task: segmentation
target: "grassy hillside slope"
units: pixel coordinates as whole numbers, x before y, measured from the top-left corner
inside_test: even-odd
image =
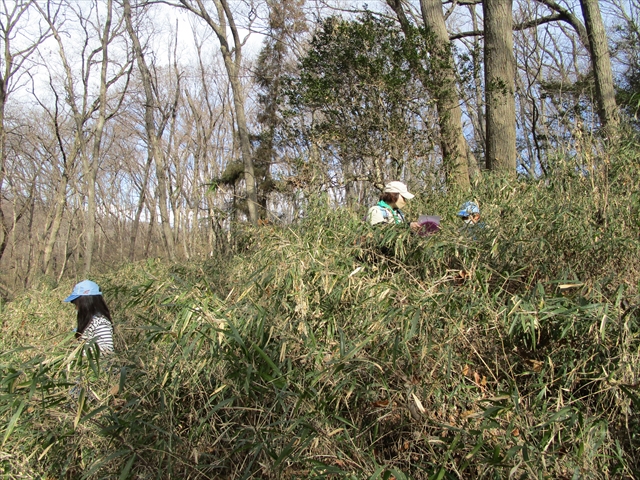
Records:
[[[630,152],[594,175],[577,175],[573,166],[559,164],[553,177],[543,182],[523,182],[486,178],[473,189],[488,227],[471,234],[461,231],[455,213],[465,196],[422,194],[412,201],[409,212],[443,215],[442,232],[421,238],[402,228],[372,229],[361,221],[363,212],[329,208],[326,198],[317,199],[297,225],[242,230],[237,255],[171,266],[156,260],[127,266],[97,279],[115,316],[117,356],[109,360],[82,353],[72,336],[75,312],[61,301],[74,283],[42,287],[2,305],[0,351],[0,469],[7,478],[420,478],[631,478],[640,476],[640,329],[640,164]],[[78,383],[87,388],[76,402],[69,398],[69,389]]]

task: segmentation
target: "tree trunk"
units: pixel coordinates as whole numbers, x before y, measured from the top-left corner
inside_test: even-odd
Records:
[[[67,262],[70,255],[68,252],[69,242],[72,227],[72,223],[70,218],[66,233],[66,237],[64,243],[63,241],[64,248],[62,256],[62,263],[60,269],[57,279],[58,283],[63,276],[66,269]]]
[[[107,91],[107,69],[109,65],[108,48],[111,38],[111,28],[113,0],[108,0],[106,9],[107,15],[100,40],[102,53],[98,103],[99,101],[98,115],[94,129],[94,139],[91,158],[83,154],[84,173],[87,180],[87,201],[85,245],[85,263],[83,273],[85,277],[90,277],[95,241],[96,219],[97,212],[96,191],[96,184],[103,132],[106,121]]]
[[[486,124],[484,112],[483,87],[482,77],[483,71],[482,47],[479,36],[473,36],[473,46],[471,49],[471,54],[473,69],[473,89],[475,104],[475,108],[472,108],[470,113],[473,123],[476,143],[483,153],[486,151],[485,140],[486,139],[485,130]],[[469,5],[468,7],[472,20],[473,30],[478,32],[478,16],[475,5]]]
[[[0,79],[0,190],[4,184],[5,170],[6,148],[6,134],[4,126],[6,92],[6,83],[5,78],[3,75]],[[9,229],[6,224],[4,212],[2,205],[3,197],[1,189],[0,191],[0,260],[2,259],[8,243]]]
[[[129,259],[133,262],[135,259],[135,248],[136,240],[139,228],[141,214],[144,208],[148,185],[148,178],[149,180],[151,166],[153,162],[153,157],[150,148],[147,153],[147,160],[144,172],[142,185],[140,189],[140,196],[138,200],[138,203],[131,232],[129,250]]]
[[[149,203],[148,207],[150,218],[148,230],[144,250],[144,259],[149,257],[153,236],[154,225],[156,220],[156,203],[153,197],[149,199]]]
[[[512,175],[516,174],[515,98],[514,94],[515,78],[515,61],[513,53],[512,14],[512,0],[485,0],[483,4],[485,41],[485,93],[486,115],[486,165],[489,170],[506,172]]]
[[[246,119],[244,103],[244,96],[240,82],[238,73],[233,68],[233,72],[229,69],[230,60],[230,56],[223,51],[223,55],[229,76],[230,83],[232,90],[240,146],[243,160],[246,194],[250,222],[257,225],[258,217],[258,206],[255,176],[249,136]]]
[[[65,169],[59,182],[54,201],[53,216],[50,226],[45,233],[46,235],[46,241],[43,254],[43,262],[42,267],[44,272],[47,276],[52,274],[52,260],[53,249],[59,232],[66,203],[66,190],[68,183],[68,177]]]
[[[461,111],[453,60],[450,43],[440,0],[419,0],[424,24],[427,32],[433,35],[436,58],[434,72],[434,84],[438,90],[433,92],[436,98],[441,145],[446,176],[452,184],[466,189],[470,186],[467,156],[467,143],[462,132]]]
[[[580,0],[589,42],[589,47],[595,82],[597,109],[599,117],[606,136],[613,140],[616,135],[619,122],[618,113],[615,98],[615,91],[606,34],[599,6],[598,0]]]
[[[460,108],[450,43],[442,10],[442,2],[435,0],[420,0],[423,21],[427,32],[433,36],[434,46],[433,72],[426,72],[422,66],[414,62],[414,67],[420,76],[423,85],[436,100],[440,138],[445,173],[448,183],[465,188],[470,186],[468,165],[466,140],[462,134],[461,112]],[[393,9],[405,34],[409,38],[415,35],[414,28],[409,21],[400,0],[387,0],[388,5]]]

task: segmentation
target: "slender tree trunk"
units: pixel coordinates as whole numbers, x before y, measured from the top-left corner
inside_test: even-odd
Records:
[[[74,145],[71,156],[71,162],[65,152],[58,119],[58,100],[56,96],[55,112],[52,119],[56,137],[62,158],[62,169],[60,179],[55,193],[53,213],[45,231],[45,242],[42,268],[46,276],[52,275],[52,256],[55,243],[57,239],[67,201],[66,193],[69,182],[69,168],[75,161],[75,157],[77,154],[78,145],[77,140]]]
[[[63,243],[64,247],[63,253],[61,257],[62,258],[62,262],[59,273],[57,279],[59,283],[65,271],[68,259],[70,255],[68,251],[69,245],[70,235],[72,228],[72,223],[70,218],[66,233],[66,237]]]
[[[169,204],[173,220],[173,240],[176,245],[181,241],[180,237],[185,233],[181,231],[182,224],[181,219],[182,210],[180,203],[180,198],[183,191],[185,177],[176,140],[176,134],[177,122],[174,114],[171,119],[169,127],[169,135],[166,148],[167,154],[167,181]],[[177,83],[172,111],[176,112],[180,98],[180,77],[177,66],[173,66],[176,73]],[[176,171],[172,178],[172,170]]]
[[[599,118],[606,135],[611,139],[617,136],[617,128],[619,123],[618,112],[615,99],[615,92],[610,58],[606,34],[599,6],[598,0],[580,0],[588,37],[593,71],[595,80],[596,98]]]
[[[96,184],[103,132],[106,121],[107,83],[107,69],[109,64],[108,47],[110,42],[113,0],[107,0],[107,14],[101,37],[101,45],[102,53],[98,103],[99,104],[98,115],[94,129],[94,139],[91,158],[83,153],[84,174],[87,181],[87,207],[85,225],[85,253],[83,275],[88,278],[91,272],[95,242],[96,218],[97,213]]]
[[[149,203],[148,207],[150,214],[150,218],[147,236],[144,249],[144,258],[148,258],[153,238],[153,233],[154,227],[156,220],[156,210],[155,212],[156,207],[155,202],[152,198]]]
[[[56,242],[62,221],[64,210],[66,206],[66,189],[69,182],[65,171],[58,184],[54,200],[53,215],[50,226],[47,230],[43,255],[43,260],[42,267],[44,272],[47,276],[52,274],[52,257],[54,246]]]
[[[0,260],[1,260],[8,244],[10,230],[7,226],[2,205],[4,197],[1,190],[3,186],[6,173],[6,141],[5,118],[5,108],[6,104],[8,83],[10,74],[10,65],[8,62],[0,76]]]
[[[141,215],[145,204],[148,185],[148,178],[149,180],[151,166],[153,162],[153,157],[150,148],[147,153],[147,161],[143,176],[143,183],[140,190],[140,194],[132,228],[130,239],[129,254],[129,259],[133,262],[135,259],[135,247],[136,239],[138,234]]]
[[[164,156],[159,146],[159,141],[152,132],[151,138],[153,155],[155,160],[156,166],[157,189],[158,199],[158,207],[160,212],[161,226],[161,230],[166,249],[170,260],[175,262],[175,248],[172,229],[170,224],[170,220],[168,208],[168,204],[169,200],[168,195],[167,167]]]
[[[489,170],[502,171],[515,176],[516,170],[515,100],[514,92],[515,80],[515,62],[513,53],[512,12],[512,0],[485,0],[483,4],[485,39],[485,63],[486,129],[486,165]]]
[[[25,289],[28,286],[29,280],[32,276],[32,270],[37,270],[37,264],[39,252],[34,252],[34,246],[38,244],[37,239],[38,236],[33,227],[34,223],[35,197],[35,192],[37,181],[37,175],[33,180],[33,181],[29,195],[29,205],[28,209],[29,215],[28,225],[29,239],[28,244],[26,247],[28,252],[27,257],[27,265],[24,269],[25,274],[24,285]]]
[[[485,141],[486,137],[485,132],[485,122],[482,77],[482,47],[478,36],[474,36],[472,50],[473,80],[475,107],[471,113],[474,122],[475,140],[483,153],[485,152]],[[469,5],[469,12],[472,17],[473,31],[479,31],[478,18],[475,5]]]

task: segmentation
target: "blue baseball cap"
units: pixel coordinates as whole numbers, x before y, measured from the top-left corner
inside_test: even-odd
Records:
[[[463,217],[468,217],[472,215],[473,214],[479,214],[480,212],[479,207],[476,202],[471,201],[467,201],[462,205],[461,209],[457,214],[458,216]]]
[[[75,285],[71,294],[63,302],[71,302],[81,296],[96,295],[102,295],[99,286],[94,282],[89,280],[85,280]]]

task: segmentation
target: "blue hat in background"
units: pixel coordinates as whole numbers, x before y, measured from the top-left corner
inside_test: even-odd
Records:
[[[468,201],[463,204],[461,209],[457,214],[458,216],[463,217],[468,217],[472,215],[473,214],[479,214],[480,212],[479,206],[475,202],[471,201]]]
[[[99,286],[94,282],[89,280],[85,280],[75,285],[71,294],[63,302],[71,302],[81,296],[96,295],[102,295]]]

